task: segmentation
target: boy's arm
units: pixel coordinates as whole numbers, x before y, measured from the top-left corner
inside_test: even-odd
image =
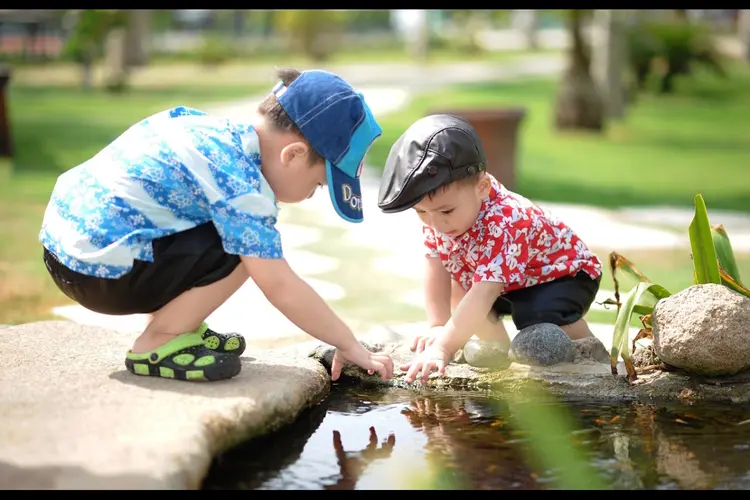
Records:
[[[498,296],[503,292],[505,284],[497,282],[484,281],[475,283],[463,298],[442,331],[429,348],[415,357],[411,362],[401,365],[401,370],[407,371],[405,381],[410,384],[419,376],[425,384],[432,370],[437,369],[442,377],[445,372],[445,368],[455,354],[471,337],[476,330],[480,327]]]
[[[447,323],[451,316],[450,305],[451,283],[451,277],[443,265],[440,259],[436,257],[425,257],[425,278],[424,287],[425,303],[428,322],[430,327],[443,326]]]
[[[497,298],[504,290],[505,284],[498,282],[483,281],[474,283],[472,287],[463,298],[458,305],[452,316],[446,324],[443,333],[434,341],[436,346],[451,357],[464,345],[481,326]]]
[[[392,362],[389,357],[374,355],[359,343],[352,332],[315,291],[291,269],[285,259],[265,259],[250,257],[241,257],[242,263],[250,276],[271,304],[302,330],[314,337],[337,348],[345,359],[371,372],[376,370],[385,381],[392,376]],[[336,381],[341,367],[332,366],[332,378]]]

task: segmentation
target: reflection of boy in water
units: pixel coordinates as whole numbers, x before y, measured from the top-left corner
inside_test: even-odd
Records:
[[[413,399],[410,408],[402,411],[411,425],[424,433],[428,440],[427,450],[430,457],[444,464],[456,484],[450,486],[468,489],[542,489],[536,481],[534,471],[527,466],[516,445],[509,445],[505,442],[511,437],[505,424],[495,425],[499,420],[489,423],[488,417],[499,413],[496,402],[478,400],[465,400],[454,397],[448,398],[428,398],[422,397]]]
[[[340,471],[340,477],[335,484],[325,486],[325,490],[350,490],[354,489],[360,477],[367,467],[374,461],[380,459],[386,459],[391,456],[395,443],[395,435],[391,433],[386,440],[382,443],[380,448],[378,448],[378,438],[374,427],[369,428],[370,436],[368,445],[364,450],[357,452],[346,452],[343,447],[340,432],[335,430],[333,432],[333,445],[335,450]]]

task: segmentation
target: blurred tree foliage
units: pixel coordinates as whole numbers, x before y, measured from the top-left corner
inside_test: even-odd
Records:
[[[92,85],[92,67],[94,62],[103,55],[106,38],[113,29],[125,26],[127,21],[127,10],[87,10],[71,11],[70,14],[76,16],[75,23],[63,51],[64,55],[71,58],[80,64],[82,68],[82,86],[89,89]]]
[[[281,34],[288,37],[295,48],[302,51],[314,61],[319,62],[326,60],[335,49],[337,41],[352,12],[335,10],[286,10],[277,12],[274,17],[275,29]]]
[[[710,30],[704,25],[688,22],[686,17],[676,16],[677,20],[654,20],[635,23],[628,30],[628,45],[630,65],[637,85],[638,90],[646,90],[652,76],[658,80],[658,93],[670,93],[674,91],[675,79],[682,76],[689,76],[696,65],[701,65],[711,70],[720,77],[726,77],[721,57],[717,50]]]

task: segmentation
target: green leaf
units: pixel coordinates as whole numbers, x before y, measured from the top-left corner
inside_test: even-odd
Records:
[[[648,282],[641,282],[628,292],[622,306],[619,310],[616,318],[610,355],[611,368],[613,375],[618,375],[616,366],[618,357],[622,356],[628,370],[628,377],[632,380],[637,377],[630,361],[630,351],[628,343],[628,337],[630,318],[636,309],[651,314],[658,301],[671,295],[664,287]]]
[[[723,225],[711,225],[711,233],[716,254],[718,259],[719,265],[732,279],[736,283],[741,285],[741,280],[739,271],[728,235]]]
[[[723,284],[729,288],[745,296],[746,297],[750,298],[750,289],[747,288],[733,280],[731,276],[722,269],[720,269],[721,276]]]
[[[699,193],[695,198],[695,215],[689,227],[689,234],[695,273],[695,284],[705,284],[709,283],[722,284],[721,279],[718,262],[711,231],[706,206],[702,197]]]

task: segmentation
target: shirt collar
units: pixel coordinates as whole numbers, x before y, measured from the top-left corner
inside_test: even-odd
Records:
[[[491,186],[489,194],[483,200],[477,218],[471,228],[457,239],[453,240],[454,246],[468,243],[472,236],[478,234],[481,230],[483,226],[483,221],[491,204],[493,204],[500,194],[501,186],[497,180],[493,177],[491,177]]]

